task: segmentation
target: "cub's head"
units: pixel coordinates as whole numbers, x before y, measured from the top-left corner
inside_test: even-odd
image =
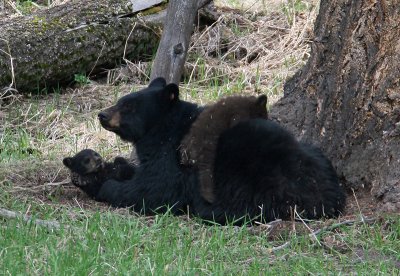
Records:
[[[108,108],[99,113],[98,117],[102,126],[106,129],[115,133],[124,140],[131,142],[137,142],[153,127],[162,119],[163,119],[170,110],[179,100],[179,90],[177,85],[173,84],[166,85],[165,79],[161,78],[157,78],[150,83],[148,87],[140,91],[134,92],[119,99],[115,105]]]
[[[261,118],[266,119],[268,118],[268,114],[267,105],[268,99],[266,95],[259,95],[261,96],[255,97],[256,96],[249,97],[248,102],[244,101],[242,110],[246,110],[246,108],[249,115],[248,115],[250,119]]]
[[[253,96],[236,96],[226,98],[221,100],[216,104],[216,108],[220,108],[220,112],[225,112],[226,116],[230,116],[230,127],[236,125],[237,123],[251,119],[261,118],[262,119],[268,119],[267,102],[267,95],[261,95],[257,97]]]
[[[70,169],[70,171],[76,173],[80,175],[86,175],[95,172],[97,172],[104,167],[104,162],[101,156],[96,152],[90,149],[86,149],[81,151],[72,157],[67,157],[63,159],[63,163],[66,167]]]

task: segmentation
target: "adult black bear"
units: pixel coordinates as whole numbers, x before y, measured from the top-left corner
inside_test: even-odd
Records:
[[[215,201],[214,182],[213,176],[214,164],[218,140],[221,134],[226,130],[234,126],[240,122],[251,119],[260,118],[267,119],[268,115],[266,104],[267,104],[267,98],[265,94],[258,97],[252,96],[233,96],[224,98],[213,104],[205,107],[204,109],[191,126],[189,133],[185,136],[181,143],[180,151],[182,164],[189,165],[193,165],[198,169],[200,193],[204,199],[211,203]]]
[[[318,149],[297,142],[292,135],[277,124],[269,120],[255,119],[242,122],[222,133],[218,142],[214,171],[215,181],[215,202],[210,204],[200,196],[197,169],[180,165],[179,147],[183,137],[189,130],[193,122],[202,110],[197,105],[179,100],[178,86],[172,84],[166,85],[165,80],[159,78],[150,83],[149,87],[121,98],[117,103],[99,114],[99,119],[103,127],[115,133],[125,140],[134,143],[140,163],[131,180],[119,181],[112,179],[105,181],[91,196],[97,200],[107,202],[115,207],[132,206],[135,211],[147,213],[160,212],[170,210],[175,214],[187,212],[205,219],[223,223],[234,220],[242,224],[245,220],[257,218],[264,221],[269,221],[276,218],[289,219],[294,208],[304,217],[309,219],[338,216],[345,206],[345,195],[339,184],[336,174],[330,163]]]
[[[131,179],[134,175],[135,167],[122,157],[116,157],[113,162],[106,162],[98,153],[91,149],[84,149],[72,157],[67,157],[63,159],[63,164],[70,170],[71,180],[72,184],[82,189],[89,195],[95,194],[104,182],[109,179],[114,179],[120,181]]]

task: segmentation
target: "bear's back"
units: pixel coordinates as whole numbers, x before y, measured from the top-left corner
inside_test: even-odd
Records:
[[[299,213],[303,211],[303,215],[308,218],[318,218],[324,216],[330,217],[337,216],[343,209],[345,202],[345,194],[340,186],[335,172],[329,160],[317,148],[300,143],[287,131],[276,123],[269,120],[254,119],[239,124],[223,133],[219,138],[214,170],[216,189],[216,197],[218,201],[218,209],[225,209],[226,213],[237,218],[244,214],[253,217],[261,214],[260,210],[264,208],[264,219],[269,220],[278,218],[289,219],[293,206],[298,206]]]

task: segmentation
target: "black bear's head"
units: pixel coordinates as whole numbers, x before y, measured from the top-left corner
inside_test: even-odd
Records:
[[[150,83],[148,87],[140,91],[134,92],[119,99],[116,105],[109,107],[98,114],[101,125],[106,129],[115,133],[124,140],[131,142],[137,142],[153,127],[162,119],[163,119],[170,110],[179,100],[179,87],[175,84],[166,84],[165,78],[157,78]]]
[[[73,172],[77,173],[80,175],[84,175],[99,171],[104,166],[104,162],[101,156],[96,152],[90,149],[86,149],[81,151],[72,157],[67,157],[63,159],[63,164]]]

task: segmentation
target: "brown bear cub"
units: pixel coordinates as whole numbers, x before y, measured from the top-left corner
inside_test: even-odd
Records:
[[[181,159],[182,164],[187,165],[193,165],[199,169],[199,180],[200,192],[203,198],[212,204],[215,200],[214,189],[213,173],[215,156],[219,137],[226,130],[234,126],[240,122],[245,121],[250,119],[261,118],[267,119],[268,115],[266,104],[267,104],[267,95],[262,95],[258,97],[252,96],[233,96],[222,99],[206,108],[198,117],[192,125],[189,132],[183,139],[180,147]]]
[[[93,183],[100,185],[107,179],[113,179],[121,181],[131,179],[133,176],[135,171],[135,167],[122,157],[116,157],[114,162],[105,162],[99,154],[93,150],[89,149],[86,149],[81,151],[72,157],[67,157],[63,159],[63,163],[70,171],[72,184],[85,190],[85,188],[88,184],[93,185]]]

